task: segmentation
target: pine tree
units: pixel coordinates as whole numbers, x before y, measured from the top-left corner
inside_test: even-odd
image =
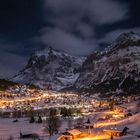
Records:
[[[31,116],[29,123],[34,123],[35,121],[34,116]]]
[[[38,123],[42,123],[42,119],[41,116],[38,116]]]

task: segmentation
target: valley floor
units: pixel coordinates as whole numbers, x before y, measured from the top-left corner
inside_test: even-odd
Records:
[[[119,129],[124,128],[124,126],[127,126],[129,128],[128,135],[122,137],[116,138],[114,136],[114,139],[119,140],[136,140],[140,139],[136,136],[139,135],[140,135],[140,113],[138,113],[128,118],[121,120],[117,120],[113,123],[107,123],[105,120],[104,122],[95,124],[95,128],[91,130],[91,133],[93,133],[93,136],[95,140],[97,139],[104,140],[109,140],[110,138],[110,136],[109,135],[105,135],[102,130],[116,126]],[[44,136],[45,140],[47,140],[49,139],[47,134],[43,131],[43,124],[39,124],[33,123],[35,124],[29,124],[27,118],[23,118],[18,120],[20,121],[16,123],[13,123],[13,119],[0,119],[0,138],[1,140],[5,140],[12,136],[15,138],[13,139],[19,139],[19,137],[20,131],[27,132],[27,131],[31,131],[40,135]],[[65,128],[67,128],[67,123],[65,122],[64,121],[61,127],[61,131],[64,131]],[[99,112],[97,116],[100,117],[101,114],[104,114],[101,112]],[[81,139],[76,139],[79,140],[83,140]],[[104,113],[106,113],[105,111]]]
[[[118,137],[113,137],[113,139],[118,140],[139,140],[138,136],[140,136],[140,110],[138,104],[139,101],[134,101],[126,103],[120,105],[116,105],[116,108],[122,107],[123,108],[127,108],[127,113],[130,109],[132,115],[127,117],[124,117],[125,112],[120,112],[116,110],[112,111],[107,110],[101,111],[97,111],[90,113],[85,113],[83,117],[83,125],[89,118],[90,122],[94,125],[94,128],[89,132],[91,132],[88,138],[84,138],[76,139],[74,140],[108,140],[112,137],[111,136],[106,134],[104,130],[120,130],[122,131],[124,127],[128,127],[129,128],[128,133],[126,136]],[[11,118],[0,118],[0,140],[9,140],[10,136],[12,136],[14,140],[18,140],[20,135],[20,132],[28,132],[35,133],[42,137],[43,137],[44,140],[52,140],[49,136],[45,129],[44,123],[40,124],[36,123],[29,123],[29,118],[21,118],[17,119],[20,121],[14,123],[13,120],[15,119]],[[69,119],[67,118],[61,118],[61,126],[59,130],[60,133],[66,131],[66,128],[69,128]],[[78,118],[71,118],[72,123],[70,127],[74,127],[77,122],[76,119]],[[80,131],[88,134],[89,130],[90,129],[81,128]],[[102,119],[106,116],[114,116],[109,119]],[[56,139],[52,139],[54,140],[58,140]]]

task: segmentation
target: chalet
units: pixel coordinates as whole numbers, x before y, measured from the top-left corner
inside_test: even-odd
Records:
[[[31,133],[33,132],[20,132],[20,138],[24,138],[22,139],[26,138],[24,139],[29,138],[37,138],[39,136],[36,134]]]
[[[122,136],[123,136],[127,134],[127,130],[130,128],[124,127],[124,129],[122,131],[117,129],[105,129],[104,132],[109,135],[112,136],[119,136],[117,137]]]
[[[120,135],[122,131],[113,129],[114,130],[110,129],[106,129],[103,131],[107,134],[111,136],[111,135],[116,136],[120,136]]]
[[[71,129],[73,130],[69,130],[61,134],[57,134],[53,136],[52,136],[50,140],[71,140],[75,139],[80,138],[80,137],[82,133],[81,131],[80,133],[80,131],[76,129]]]
[[[72,136],[72,140],[73,139],[80,137],[81,131],[80,131],[76,129],[72,129],[73,130],[66,131]]]

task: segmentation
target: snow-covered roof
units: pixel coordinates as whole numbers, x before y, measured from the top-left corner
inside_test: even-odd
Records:
[[[71,129],[73,130],[69,130],[68,133],[70,133],[72,135],[78,135],[82,133],[80,131],[76,129]]]

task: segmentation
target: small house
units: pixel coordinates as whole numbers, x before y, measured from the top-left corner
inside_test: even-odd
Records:
[[[24,139],[29,138],[37,138],[38,137],[37,134],[33,134],[32,132],[20,132],[20,138],[24,138],[22,139],[26,138]]]
[[[82,133],[81,131],[80,133],[80,131],[76,129],[71,129],[73,130],[69,130],[63,133],[54,135],[55,136],[52,136],[50,140],[71,140],[75,139],[80,138],[80,137]]]
[[[113,129],[105,129],[104,132],[109,135],[112,136],[123,136],[127,134],[127,130],[130,129],[126,127],[125,126],[123,130]]]
[[[72,130],[67,131],[72,137],[74,139],[79,137],[81,133],[82,132],[76,129],[72,129]]]

